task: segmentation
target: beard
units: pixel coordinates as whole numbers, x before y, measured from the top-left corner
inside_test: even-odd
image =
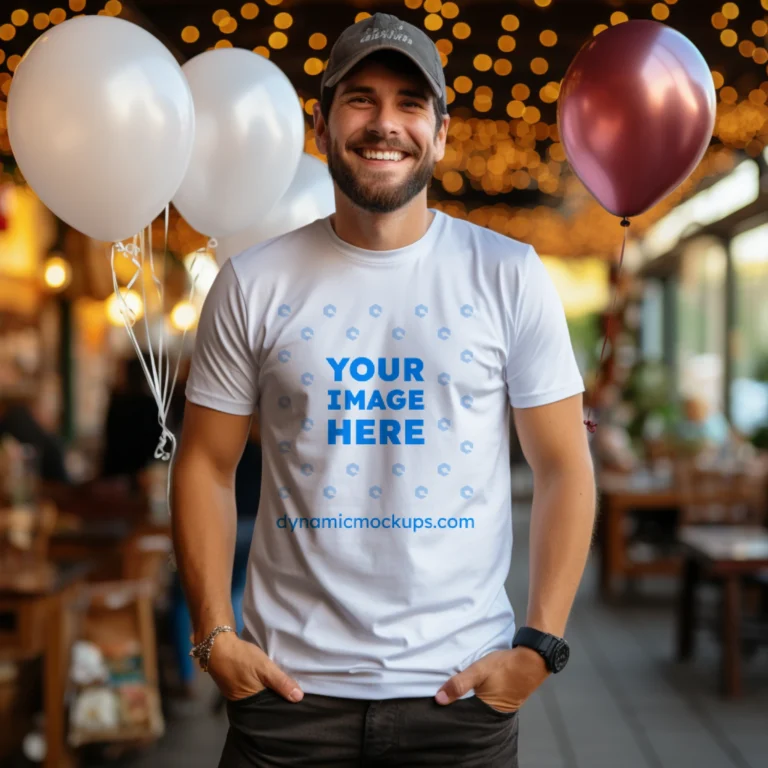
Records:
[[[436,163],[432,158],[432,153],[425,153],[407,178],[398,184],[394,185],[384,182],[373,172],[369,174],[357,174],[343,158],[335,140],[330,136],[327,158],[329,171],[333,180],[342,192],[346,196],[357,206],[372,213],[391,213],[405,206],[426,187],[433,175]],[[405,149],[401,146],[389,146],[383,149]],[[418,155],[409,149],[411,157],[418,159]],[[377,138],[373,136],[370,143],[377,143]]]

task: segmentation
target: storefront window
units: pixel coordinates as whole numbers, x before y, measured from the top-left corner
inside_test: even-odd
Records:
[[[723,396],[724,390],[726,315],[725,311],[727,255],[723,244],[718,240],[706,237],[694,239],[683,251],[677,294],[677,359],[678,387],[681,394],[694,394],[705,397],[713,409],[724,410]]]
[[[751,434],[760,426],[768,422],[768,225],[762,225],[736,236],[732,241],[731,248],[735,277],[735,295],[736,327],[732,346],[734,378],[732,385],[732,410],[734,425],[746,434]]]

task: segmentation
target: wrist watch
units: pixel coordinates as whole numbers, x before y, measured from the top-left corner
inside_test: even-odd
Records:
[[[541,655],[546,664],[548,671],[555,674],[563,670],[568,661],[570,652],[568,643],[562,638],[528,627],[520,627],[514,637],[512,647],[523,646],[535,651]]]

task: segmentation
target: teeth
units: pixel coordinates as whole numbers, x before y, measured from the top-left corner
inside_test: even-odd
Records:
[[[397,151],[382,151],[366,149],[362,149],[362,154],[365,159],[399,161],[405,157],[404,153]]]

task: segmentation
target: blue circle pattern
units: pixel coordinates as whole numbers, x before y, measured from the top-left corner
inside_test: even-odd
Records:
[[[372,486],[369,490],[370,498],[380,499],[383,492],[381,486]],[[460,495],[465,499],[472,498],[475,489],[468,485],[461,488]],[[392,466],[392,473],[396,476],[404,476],[405,466],[399,462]],[[420,500],[428,496],[428,489],[424,486],[418,486],[415,490],[415,496]],[[442,326],[437,333],[439,339],[446,340],[451,336],[451,329]],[[471,453],[474,447],[472,441],[463,441],[460,445],[460,450],[466,454]],[[438,375],[438,383],[443,386],[447,386],[451,380],[450,374],[443,372]],[[428,307],[420,303],[415,309],[415,314],[423,319],[428,313]],[[302,339],[309,341],[314,337],[313,328],[306,327],[301,330]],[[335,498],[337,491],[334,486],[326,486],[323,491],[324,496],[329,499]],[[449,464],[443,463],[436,468],[441,477],[450,474],[451,468]],[[280,363],[290,362],[291,356],[290,350],[281,350],[278,356]],[[474,310],[471,305],[464,304],[459,312],[465,317],[472,317]],[[347,339],[356,340],[360,334],[358,328],[352,327],[346,331]],[[330,303],[323,308],[324,316],[333,317],[336,313],[336,307]],[[449,419],[443,418],[438,421],[438,428],[442,431],[448,430],[452,424]],[[304,418],[301,425],[303,431],[310,431],[314,426],[314,421],[309,418]],[[278,308],[278,314],[283,317],[289,316],[291,312],[290,305],[284,304]],[[353,477],[359,474],[359,465],[352,463],[347,466],[347,473]],[[382,313],[381,305],[373,304],[369,310],[372,317],[379,317]],[[301,466],[301,473],[309,477],[314,471],[313,465],[306,463]],[[291,441],[283,441],[278,444],[281,453],[291,452]],[[393,338],[399,340],[405,337],[405,329],[398,327],[392,331]],[[461,398],[461,405],[466,408],[472,407],[473,400],[472,396],[466,395]],[[278,401],[280,408],[289,408],[291,403],[290,397],[282,396]],[[473,360],[473,353],[465,349],[461,354],[462,361],[467,363]],[[312,373],[304,373],[301,380],[307,386],[315,381]],[[281,487],[278,492],[281,499],[287,499],[291,493],[287,487]]]

